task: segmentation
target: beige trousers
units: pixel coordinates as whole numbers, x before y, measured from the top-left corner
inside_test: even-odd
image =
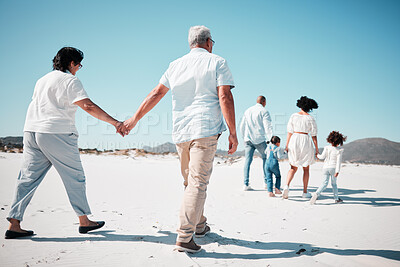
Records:
[[[215,135],[210,137],[202,138],[182,143],[176,145],[180,160],[181,166],[181,170],[184,180],[184,184],[186,187],[180,212],[180,224],[177,230],[178,233],[177,242],[189,242],[195,232],[201,232],[205,230],[207,218],[203,214],[207,188],[213,167],[213,162],[217,147],[218,139],[219,135]]]

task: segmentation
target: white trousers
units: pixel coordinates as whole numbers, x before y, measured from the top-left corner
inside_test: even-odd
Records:
[[[13,218],[22,221],[24,213],[36,190],[50,168],[54,166],[61,178],[66,189],[71,205],[78,216],[91,214],[88,202],[86,196],[86,186],[85,177],[81,161],[77,141],[79,137],[75,134],[53,134],[30,132],[24,132],[23,144],[24,142],[23,163],[18,178],[14,199],[7,219]]]

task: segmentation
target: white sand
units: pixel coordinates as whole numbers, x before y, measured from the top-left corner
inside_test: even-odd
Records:
[[[400,167],[345,164],[338,179],[339,193],[345,204],[334,204],[330,185],[315,206],[308,205],[308,201],[301,199],[301,171],[295,176],[289,201],[278,198],[268,198],[263,183],[260,158],[254,160],[251,171],[252,175],[251,182],[256,191],[242,192],[242,178],[243,160],[232,165],[216,164],[211,178],[205,210],[212,230],[211,234],[195,241],[205,249],[198,254],[186,254],[173,251],[176,235],[178,216],[183,190],[178,159],[171,156],[164,157],[158,156],[134,159],[122,156],[105,156],[83,155],[82,159],[87,178],[87,194],[93,213],[92,220],[106,220],[105,228],[84,236],[78,233],[77,217],[70,206],[60,178],[52,168],[36,193],[26,212],[22,227],[36,231],[33,238],[14,240],[0,239],[0,266],[35,266],[39,265],[64,266],[209,266],[213,265],[238,266],[400,266]],[[15,183],[23,155],[0,153],[0,217],[5,218],[0,225],[0,234],[4,233],[8,225],[6,218],[13,195]],[[315,191],[322,181],[321,171],[322,163],[311,166],[310,191]],[[284,183],[289,163],[280,163]],[[306,249],[301,255],[296,254],[300,249]]]

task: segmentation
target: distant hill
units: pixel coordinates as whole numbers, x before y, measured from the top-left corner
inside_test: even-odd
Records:
[[[0,136],[0,144],[7,145],[21,145],[22,147],[23,141],[23,137],[21,136],[16,137],[8,136],[10,137],[5,137],[1,138]]]
[[[169,142],[168,142],[161,145],[154,147],[147,146],[143,146],[143,148],[142,149],[148,152],[157,153],[175,153],[177,152],[175,144],[173,144]]]
[[[400,143],[396,142],[393,142],[383,138],[367,138],[363,139],[360,139],[349,143],[343,146],[344,150],[343,157],[343,161],[351,162],[356,163],[377,164],[392,165],[400,165]]]

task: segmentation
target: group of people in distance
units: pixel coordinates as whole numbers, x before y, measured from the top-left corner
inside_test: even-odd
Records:
[[[187,54],[171,63],[156,86],[143,101],[133,116],[124,122],[116,120],[103,110],[90,99],[81,82],[75,75],[82,67],[83,53],[74,47],[65,47],[59,50],[53,61],[53,70],[38,80],[35,86],[32,100],[28,108],[24,129],[24,142],[23,161],[18,178],[14,197],[7,219],[10,223],[4,238],[11,239],[35,235],[33,231],[22,229],[20,224],[23,219],[24,213],[36,190],[50,168],[54,166],[63,181],[71,205],[79,219],[79,233],[85,234],[105,226],[105,221],[93,221],[88,218],[91,212],[86,196],[86,179],[80,157],[78,146],[78,134],[75,124],[75,114],[78,106],[95,117],[114,126],[117,133],[123,136],[127,135],[146,114],[170,91],[172,95],[173,128],[172,136],[178,152],[183,180],[184,190],[177,232],[176,251],[197,252],[202,248],[195,243],[194,238],[202,238],[211,231],[204,213],[206,193],[213,167],[213,163],[220,134],[226,130],[225,121],[228,128],[229,155],[237,150],[238,143],[236,131],[234,101],[231,91],[235,86],[231,72],[225,59],[212,53],[215,42],[211,36],[210,30],[204,26],[190,27],[188,40],[191,51]],[[291,116],[287,148],[292,166],[283,195],[287,198],[291,179],[299,166],[304,167],[304,190],[307,194],[308,168],[314,161],[314,152],[308,132],[312,137],[317,148],[315,120],[306,112],[316,107],[315,101],[303,97],[299,102],[301,113]],[[264,154],[267,148],[268,157],[263,158],[267,189],[272,192],[272,173],[280,177],[277,159],[283,154],[278,149],[281,141],[278,137],[271,137],[271,144],[267,147],[264,139],[260,144],[253,136],[260,135],[257,128],[248,133],[252,142],[246,142],[246,153],[245,182],[248,187],[248,169],[255,149]],[[269,117],[264,108],[266,99],[262,97],[258,101],[259,106],[254,107],[254,111]],[[323,152],[329,159],[328,168],[334,160],[333,153],[340,150],[332,149]],[[264,121],[264,117],[256,118],[249,114],[249,119]],[[279,194],[279,180],[275,184],[275,193]],[[340,141],[337,136],[332,139],[335,145]],[[333,174],[330,169],[325,175]],[[323,187],[317,193],[323,192]]]
[[[326,188],[330,179],[333,189],[335,202],[338,203],[344,202],[338,197],[337,180],[342,160],[343,149],[339,147],[347,140],[345,136],[337,131],[332,131],[328,136],[327,140],[331,145],[324,147],[323,153],[319,155],[317,136],[317,125],[315,119],[309,113],[314,109],[318,108],[317,102],[313,99],[303,96],[297,100],[297,107],[301,108],[300,112],[292,114],[287,125],[287,140],[285,149],[280,147],[280,138],[273,135],[270,113],[265,108],[267,99],[263,96],[258,96],[256,105],[249,108],[245,111],[240,127],[245,143],[244,186],[245,191],[253,190],[249,183],[249,177],[250,167],[256,148],[262,157],[265,186],[268,192],[269,197],[275,197],[275,194],[282,194],[282,198],[288,199],[289,195],[289,187],[292,180],[299,167],[303,167],[303,198],[311,198],[310,204],[314,204],[319,196]],[[325,159],[323,170],[323,174],[325,178],[323,183],[314,194],[308,193],[309,171],[310,165],[316,162],[316,158]],[[281,177],[278,159],[288,158],[289,159],[290,169],[287,176],[287,180],[282,193],[281,188]],[[275,185],[273,182],[273,174],[275,177]]]

